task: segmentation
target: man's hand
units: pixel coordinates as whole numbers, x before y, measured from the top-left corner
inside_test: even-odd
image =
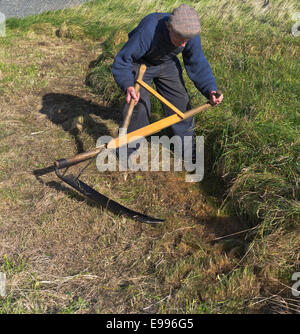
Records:
[[[209,94],[210,101],[212,105],[218,105],[223,99],[223,94],[221,94],[218,98],[216,95],[217,92],[215,91],[211,91]]]
[[[135,106],[138,102],[140,97],[140,93],[136,94],[135,91],[134,87],[132,86],[131,86],[127,88],[127,91],[126,100],[128,104],[130,103],[131,99],[135,100]]]

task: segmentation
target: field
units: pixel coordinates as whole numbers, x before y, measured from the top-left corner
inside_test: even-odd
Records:
[[[6,277],[6,295],[0,298],[0,314],[18,313],[152,313],[220,314],[229,313],[300,313],[300,300],[293,274],[300,271],[300,82],[300,37],[292,37],[291,30],[300,8],[296,1],[220,1],[216,4],[209,1],[185,1],[199,12],[202,28],[201,36],[204,52],[225,95],[222,104],[196,116],[196,134],[205,138],[205,178],[199,183],[185,183],[185,172],[99,172],[93,163],[81,178],[98,191],[137,211],[166,219],[165,223],[154,226],[139,223],[98,207],[59,180],[50,168],[55,160],[93,149],[99,136],[107,135],[116,136],[124,97],[112,79],[111,68],[114,56],[127,40],[127,34],[145,15],[154,11],[170,11],[181,3],[175,0],[161,1],[96,0],[75,8],[7,21],[6,37],[0,37],[0,270]],[[205,98],[200,95],[184,73],[193,108],[205,102]],[[153,99],[153,121],[163,117],[159,103]],[[71,168],[79,172],[80,165]]]

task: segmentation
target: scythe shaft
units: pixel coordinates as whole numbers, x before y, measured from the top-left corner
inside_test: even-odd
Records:
[[[81,193],[95,202],[117,214],[123,214],[133,219],[144,223],[155,224],[165,220],[145,215],[125,207],[101,194],[80,180],[79,177],[75,177],[71,174],[66,176],[60,172],[60,169],[67,168],[71,166],[90,159],[96,157],[99,153],[105,149],[116,149],[124,145],[127,145],[141,137],[147,137],[184,120],[212,107],[212,103],[208,102],[198,107],[183,113],[170,103],[143,81],[143,76],[146,70],[146,65],[141,65],[137,80],[135,86],[135,92],[138,93],[141,86],[170,108],[175,114],[136,130],[113,139],[107,144],[101,145],[90,151],[75,155],[69,158],[56,160],[54,164],[56,175],[62,180]],[[134,109],[135,101],[132,99],[128,107],[128,111],[123,123],[122,128],[127,130]],[[221,91],[218,91],[216,95],[220,95]]]

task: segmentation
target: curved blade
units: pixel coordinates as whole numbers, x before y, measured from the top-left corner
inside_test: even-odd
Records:
[[[124,215],[132,219],[143,223],[154,224],[160,223],[165,221],[162,219],[156,218],[149,216],[143,214],[130,209],[105,196],[105,195],[101,194],[89,186],[85,183],[76,178],[71,174],[66,176],[62,176],[57,169],[55,171],[57,176],[72,187],[87,197],[103,207],[109,210],[118,215]]]

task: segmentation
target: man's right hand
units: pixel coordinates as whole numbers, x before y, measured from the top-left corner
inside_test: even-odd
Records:
[[[127,88],[127,91],[126,100],[128,104],[130,103],[131,99],[135,100],[135,106],[138,102],[140,97],[140,93],[136,94],[135,91],[134,87],[132,86],[131,86]]]

